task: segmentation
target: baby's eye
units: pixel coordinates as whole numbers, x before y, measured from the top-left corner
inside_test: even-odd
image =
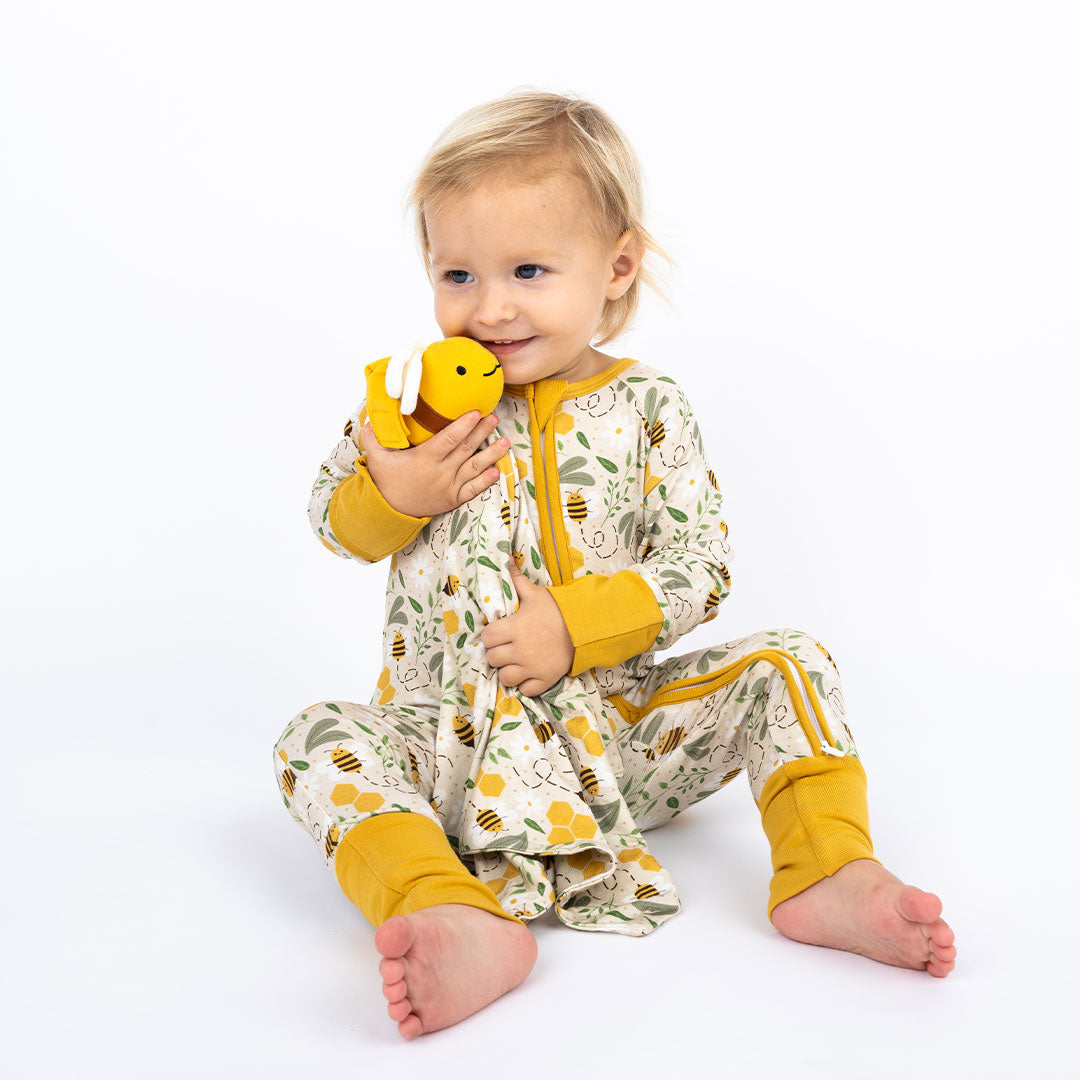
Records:
[[[472,275],[466,271],[460,270],[451,270],[447,272],[446,277],[454,283],[459,284],[465,284]]]
[[[541,275],[545,272],[543,268],[536,264],[524,264],[517,267],[516,273],[525,280],[531,280]]]

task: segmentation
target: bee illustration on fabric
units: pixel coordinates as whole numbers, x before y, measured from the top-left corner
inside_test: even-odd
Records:
[[[705,604],[705,611],[707,615],[713,612],[717,607],[720,601],[720,597],[718,589],[714,585],[707,598]]]
[[[460,580],[456,575],[448,575],[444,585],[442,591],[446,596],[451,597],[456,594],[460,586]]]
[[[583,789],[590,795],[594,797],[599,796],[599,784],[594,770],[588,767],[581,769],[580,779]]]
[[[453,717],[453,729],[455,734],[464,745],[471,748],[475,746],[475,741],[476,733],[471,721],[462,715],[458,714]]]
[[[327,833],[325,843],[325,852],[328,859],[332,857],[340,840],[340,831],[337,825],[331,825]]]
[[[587,515],[588,510],[585,497],[578,491],[573,493],[568,497],[566,505],[567,513],[571,520],[578,522],[584,520]]]
[[[654,448],[663,443],[666,433],[663,421],[657,418],[651,427],[647,427],[647,431],[649,436],[650,447]]]
[[[685,727],[679,726],[668,731],[658,742],[655,748],[650,747],[645,752],[645,757],[651,761],[656,761],[658,757],[663,757],[675,751],[687,737]]]
[[[502,831],[505,827],[501,818],[493,811],[488,809],[478,812],[476,816],[476,821],[479,826],[487,831],[495,833]]]
[[[707,469],[707,476],[710,486],[719,491],[719,486],[715,474],[712,469]]]
[[[505,527],[509,530],[511,525],[511,509],[508,501],[504,501],[501,506],[500,511],[500,517]]]
[[[815,644],[828,660],[838,675],[838,667],[830,652],[819,642],[815,641]]]
[[[281,781],[281,785],[286,795],[291,798],[294,794],[297,776],[296,772],[290,767],[286,767],[282,774]]]
[[[512,551],[511,553],[513,558],[519,569],[523,569],[525,558],[524,552],[520,551]]]
[[[353,422],[351,416],[346,422],[344,429],[344,435],[347,437],[351,436],[353,429]]]
[[[552,725],[549,721],[545,720],[539,724],[534,726],[534,732],[541,744],[545,744],[554,734],[554,730]]]
[[[420,781],[420,777],[417,759],[413,751],[409,748],[408,753],[409,764],[411,777],[414,783],[419,785]]]
[[[658,890],[652,884],[643,884],[636,887],[634,895],[638,900],[642,900],[654,897],[660,895]]]
[[[394,637],[391,650],[392,656],[396,659],[402,658],[405,654],[406,650],[404,638],[400,631],[396,631]]]
[[[721,577],[726,586],[730,587],[731,583],[731,576],[726,566],[726,564],[720,563],[719,566]]]
[[[718,528],[723,532],[725,539],[728,535],[728,527],[725,520],[721,519],[718,523]]]
[[[362,764],[353,753],[340,747],[332,749],[330,753],[331,759],[336,767],[343,772],[356,772],[360,771]]]
[[[742,771],[739,767],[726,773],[720,780],[718,787],[722,787],[729,783],[733,779]]]

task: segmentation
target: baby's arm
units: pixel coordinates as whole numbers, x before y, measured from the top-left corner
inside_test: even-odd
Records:
[[[683,393],[669,384],[663,390],[673,400],[659,416],[667,430],[662,442],[651,440],[643,482],[642,534],[635,535],[634,565],[611,575],[591,574],[551,588],[575,647],[572,675],[594,667],[612,667],[640,653],[668,647],[704,620],[714,616],[717,605],[729,594],[731,581],[727,566],[732,556],[721,514],[721,495],[704,454],[700,432]]]
[[[414,508],[422,511],[427,504],[414,504],[407,497],[400,506],[394,505],[395,495],[386,498],[379,482],[387,478],[395,494],[404,479],[421,490],[427,482],[422,475],[411,473],[411,455],[423,446],[402,451],[381,448],[368,428],[365,445],[357,439],[367,420],[362,407],[347,422],[344,437],[321,467],[312,491],[308,509],[310,524],[323,544],[337,556],[374,563],[411,543],[430,518],[430,513],[410,513]],[[494,424],[494,417],[479,421],[477,412],[460,419],[423,445],[437,444],[421,457],[426,461],[435,458],[462,460],[457,471],[464,474],[455,494],[465,501],[497,480],[498,470],[490,467],[506,449],[487,446],[473,458],[472,451],[483,443]],[[369,467],[373,447],[376,456],[389,467]],[[453,501],[448,509],[461,504]]]

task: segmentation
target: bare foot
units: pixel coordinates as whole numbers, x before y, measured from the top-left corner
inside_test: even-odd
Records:
[[[521,983],[534,967],[537,955],[536,939],[526,926],[472,906],[443,903],[385,921],[375,934],[375,946],[384,958],[379,964],[390,1018],[398,1022],[398,1032],[407,1039],[453,1025],[476,1012]]]
[[[772,922],[785,936],[806,943],[850,951],[890,965],[925,970],[935,977],[944,977],[955,967],[954,933],[941,917],[942,905],[937,896],[905,884],[879,864],[867,859],[858,859],[773,908]]]

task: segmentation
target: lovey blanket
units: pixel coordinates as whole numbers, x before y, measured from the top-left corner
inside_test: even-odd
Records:
[[[618,788],[622,767],[615,738],[615,712],[603,703],[591,673],[564,678],[540,697],[530,698],[502,686],[486,660],[480,634],[485,624],[513,613],[517,602],[507,562],[512,557],[529,579],[546,585],[538,539],[518,496],[523,486],[512,472],[503,472],[499,482],[450,515],[431,541],[441,546],[446,578],[442,588],[444,643],[433,806],[447,834],[457,838],[458,853],[480,880],[496,886],[504,908],[528,919],[555,905],[557,918],[576,929],[611,931],[634,936],[646,935],[681,909],[671,877],[650,852]]]

